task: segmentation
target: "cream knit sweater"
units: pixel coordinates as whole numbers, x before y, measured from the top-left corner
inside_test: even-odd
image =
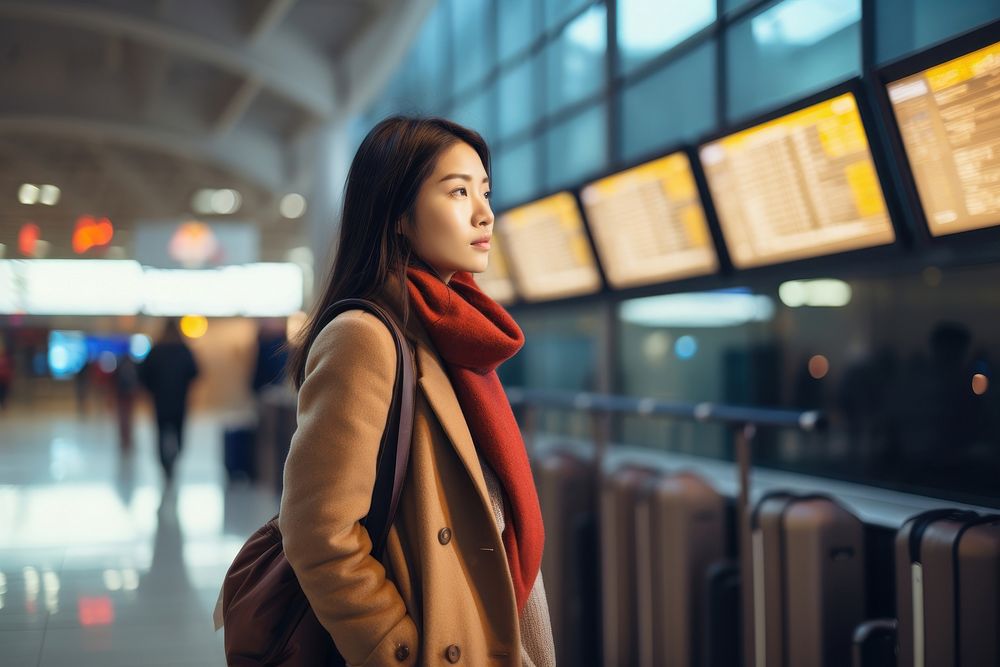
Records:
[[[550,615],[541,572],[539,572],[520,618],[521,652],[523,667],[554,667],[556,662]],[[494,472],[481,456],[480,462],[488,489],[494,515],[499,532],[503,532],[505,525],[503,494],[501,483]]]

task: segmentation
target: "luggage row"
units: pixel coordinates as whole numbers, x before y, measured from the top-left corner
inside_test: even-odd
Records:
[[[543,563],[559,663],[577,665],[703,667],[841,667],[846,666],[955,667],[1000,666],[1000,515],[941,509],[911,517],[891,538],[892,542],[871,544],[865,524],[834,498],[819,494],[767,493],[745,511],[697,474],[626,463],[605,469],[576,450],[556,448],[533,463],[548,535]],[[871,581],[895,577],[895,617],[874,618],[868,594]]]

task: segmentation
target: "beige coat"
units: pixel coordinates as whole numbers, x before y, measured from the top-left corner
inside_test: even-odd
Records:
[[[378,447],[387,418],[396,361],[392,336],[386,327],[369,313],[354,309],[338,316],[321,331],[309,352],[305,379],[298,396],[298,422],[286,464],[279,519],[286,554],[320,622],[328,629],[349,665],[521,665],[520,633],[513,585],[476,448],[446,370],[414,314],[405,333],[414,346],[417,386],[411,457],[397,516],[388,538],[384,568],[370,556],[371,541],[359,522],[369,509]],[[398,313],[394,289],[388,287],[378,301]]]

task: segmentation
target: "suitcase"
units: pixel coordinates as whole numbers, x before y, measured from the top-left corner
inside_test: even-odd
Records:
[[[706,575],[706,587],[707,593],[704,623],[704,667],[731,667],[742,665],[742,646],[740,632],[741,580],[739,564],[733,561],[726,560],[714,563],[709,568]]]
[[[229,480],[239,479],[256,480],[256,453],[255,443],[256,433],[254,428],[246,427],[225,428],[223,433],[224,449],[224,464]]]
[[[644,485],[657,476],[657,472],[641,466],[625,465],[612,472],[605,474],[602,480],[600,496],[600,539],[603,664],[607,667],[618,667],[624,665],[635,665],[639,664],[638,591],[635,508]]]
[[[600,630],[599,571],[596,522],[596,469],[594,463],[568,451],[555,451],[534,461],[533,466],[546,532],[545,554],[542,566],[558,664],[577,665],[595,665],[600,655]]]
[[[751,554],[753,602],[754,666],[759,667],[838,667],[850,664],[853,631],[865,619],[864,527],[860,520],[830,498],[816,495],[800,496],[784,493],[776,493],[763,496],[751,515]]]
[[[639,664],[645,667],[701,667],[704,657],[703,635],[707,593],[707,573],[709,566],[725,557],[726,537],[726,501],[711,485],[693,473],[681,472],[656,476],[647,481],[639,492],[635,509],[637,593],[639,629]]]
[[[904,667],[932,667],[940,664],[955,667],[986,666],[994,667],[1000,663],[1000,530],[1000,515],[981,516],[973,512],[949,510],[932,510],[909,519],[898,532],[896,542],[897,611],[899,619],[899,666]]]
[[[852,659],[852,667],[895,667],[897,663],[896,647],[897,633],[897,619],[877,619],[871,621],[867,621],[858,626],[853,634]]]

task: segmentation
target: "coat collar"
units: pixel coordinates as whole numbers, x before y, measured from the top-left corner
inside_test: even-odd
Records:
[[[492,513],[488,492],[478,454],[461,407],[445,367],[416,313],[411,311],[403,333],[413,344],[418,385],[471,478],[487,510]],[[373,299],[389,310],[395,317],[398,323],[402,324],[402,291],[395,276],[390,276],[386,283]]]

